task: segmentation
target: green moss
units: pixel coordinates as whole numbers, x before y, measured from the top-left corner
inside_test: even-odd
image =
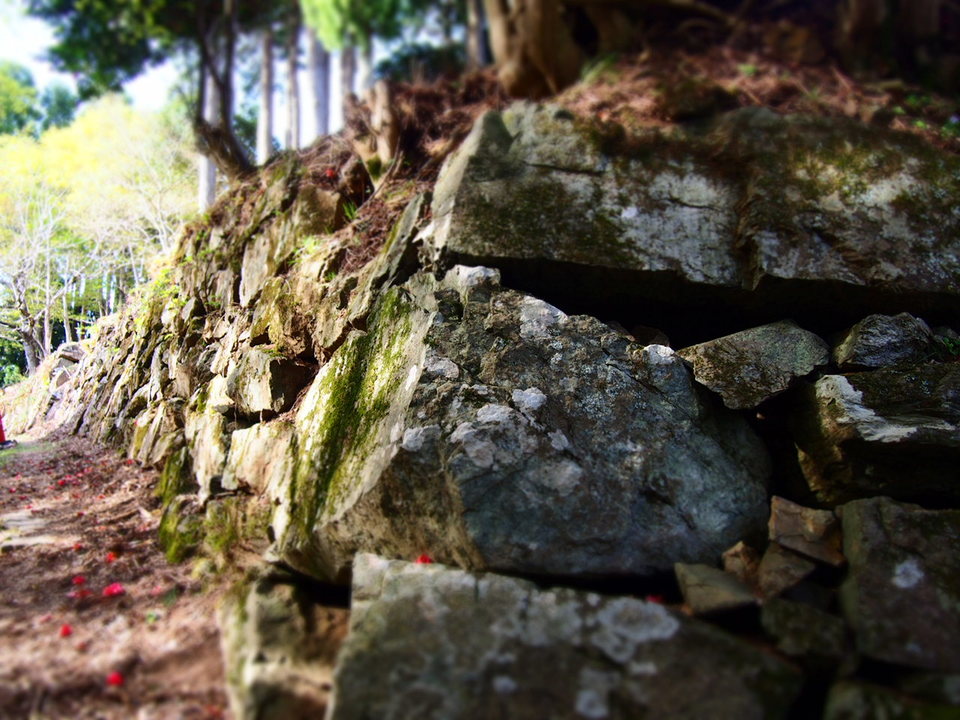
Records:
[[[301,459],[294,470],[289,499],[294,537],[287,538],[286,544],[302,547],[308,544],[315,525],[324,512],[351,490],[363,464],[373,450],[378,431],[405,376],[404,372],[407,344],[412,327],[412,303],[406,291],[400,288],[392,288],[381,297],[371,316],[367,333],[353,333],[321,371],[319,383],[312,389],[307,401],[316,403],[312,416],[299,419],[299,442],[294,454]]]
[[[205,554],[211,556],[218,565],[222,564],[231,549],[239,540],[241,536],[243,509],[241,501],[234,496],[208,502],[203,523],[203,547]]]
[[[189,501],[183,495],[172,499],[170,503],[164,508],[159,527],[159,540],[168,562],[176,564],[181,562],[195,553],[202,539],[202,528],[203,520],[199,515],[183,513]]]
[[[509,195],[499,197],[478,191],[469,201],[469,211],[461,216],[461,225],[458,230],[471,238],[472,252],[478,255],[501,255],[509,242],[515,245],[511,250],[515,256],[524,258],[561,257],[567,261],[595,265],[600,257],[607,263],[629,262],[631,258],[623,236],[623,229],[617,219],[609,217],[603,210],[600,184],[596,184],[594,196],[588,200],[574,195],[559,181],[545,174],[518,180],[503,187],[509,189]],[[544,232],[545,223],[549,223],[550,232]]]
[[[154,495],[160,499],[163,507],[170,505],[175,497],[187,490],[192,476],[191,472],[189,451],[184,447],[168,456],[158,483],[154,490]]]

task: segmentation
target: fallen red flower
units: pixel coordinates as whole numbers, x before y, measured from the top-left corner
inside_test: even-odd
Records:
[[[117,560],[117,555],[113,551],[109,551],[106,555],[105,559],[107,563],[111,563]]]
[[[331,168],[328,168],[325,172],[325,176],[328,178],[332,178],[336,177],[336,171]]]
[[[106,684],[112,686],[122,686],[124,683],[124,676],[119,672],[114,671],[108,674],[106,678]]]
[[[82,585],[86,583],[86,579],[83,575],[79,575],[72,578],[72,585]]]
[[[664,596],[655,594],[651,594],[646,596],[645,600],[648,602],[658,604],[664,604],[665,600]]]
[[[84,547],[81,543],[78,543],[74,544],[73,549],[76,551],[80,551],[84,549]]]
[[[431,564],[435,561],[427,554],[422,554],[414,561],[418,564]]]
[[[68,624],[63,624],[59,630],[59,635],[62,639],[68,637],[73,634],[72,627]]]
[[[125,594],[125,590],[121,583],[112,583],[104,588],[102,592],[102,597],[110,597],[117,596]]]

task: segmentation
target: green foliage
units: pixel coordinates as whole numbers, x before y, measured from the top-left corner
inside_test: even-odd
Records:
[[[41,124],[42,131],[52,128],[62,128],[71,124],[75,116],[79,99],[72,91],[63,84],[56,83],[44,89],[40,96],[40,104],[43,109],[43,118]]]
[[[384,60],[378,63],[375,69],[375,77],[395,82],[410,82],[435,79],[446,76],[456,76],[463,72],[466,62],[466,55],[464,47],[460,45],[437,46],[425,43],[414,43],[403,45]]]
[[[591,60],[585,64],[581,74],[583,82],[594,83],[604,79],[615,77],[616,73],[616,65],[620,55],[613,53],[607,53]]]
[[[356,219],[358,213],[358,209],[355,203],[349,200],[345,200],[343,207],[345,217],[349,223]]]
[[[0,387],[5,387],[21,381],[25,378],[19,366],[15,364],[8,364],[0,367]]]
[[[938,354],[943,360],[954,361],[960,360],[960,339],[944,336],[937,337],[938,345]]]
[[[953,115],[944,123],[941,129],[941,135],[945,138],[949,139],[952,138],[960,138],[960,116]]]
[[[31,73],[24,67],[13,62],[0,61],[0,134],[13,134],[23,132],[32,132],[39,115],[36,104],[37,100],[37,93]]]
[[[141,2],[129,2],[121,0],[87,0],[83,2],[67,2],[63,0],[29,0],[28,12],[45,20],[55,28],[57,43],[50,51],[50,58],[57,69],[75,74],[78,79],[78,89],[82,98],[89,98],[111,91],[119,91],[123,83],[138,75],[144,68],[162,62],[173,45],[189,36],[195,11],[190,3],[179,0],[145,0]]]
[[[755,65],[750,63],[746,63],[738,65],[738,69],[741,74],[747,77],[751,77],[755,76],[758,72],[759,68]]]
[[[335,50],[356,43],[366,49],[374,36],[383,39],[392,39],[400,36],[406,24],[425,13],[431,4],[428,0],[302,0],[301,4],[306,22],[315,32],[328,49]]]

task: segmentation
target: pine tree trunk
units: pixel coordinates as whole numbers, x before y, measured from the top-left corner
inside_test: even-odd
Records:
[[[273,106],[272,99],[274,82],[272,49],[273,39],[272,31],[268,28],[263,32],[261,40],[260,104],[258,117],[257,132],[256,163],[260,166],[267,161],[272,153],[273,117]]]
[[[354,85],[356,73],[356,49],[353,45],[345,44],[340,53],[341,90],[341,94],[345,96],[350,93],[354,92]]]
[[[63,315],[64,343],[68,343],[72,342],[69,312],[69,293],[65,291],[62,295]]]
[[[301,17],[298,4],[294,4],[294,10],[291,16],[287,52],[287,63],[288,97],[287,101],[288,117],[288,123],[286,148],[295,149],[300,147],[301,134],[300,129],[300,97],[298,76],[299,62],[299,44],[301,25]]]
[[[373,41],[371,38],[368,45],[362,48],[359,55],[358,70],[358,88],[362,97],[365,91],[372,87],[373,81],[373,74],[374,54]]]
[[[483,0],[467,0],[467,46],[468,68],[474,70],[490,64],[490,54],[486,39],[485,27],[485,17]]]
[[[313,94],[313,105],[316,135],[325,137],[329,132],[330,92],[330,56],[312,30],[308,30],[307,36],[308,48],[308,65],[311,90]]]
[[[199,157],[199,175],[198,202],[199,210],[203,212],[213,205],[216,195],[217,169],[212,157],[202,153]],[[205,80],[205,93],[203,115],[203,120],[211,126],[216,126],[218,123],[219,103],[216,86],[209,74]]]

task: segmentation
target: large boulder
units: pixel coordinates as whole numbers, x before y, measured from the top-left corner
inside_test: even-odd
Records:
[[[355,564],[350,633],[338,660],[331,720],[374,717],[441,718],[448,720],[480,718],[553,718],[620,719],[650,717],[730,719],[786,717],[799,688],[799,675],[790,665],[719,630],[654,603],[624,597],[612,598],[566,589],[541,589],[529,581],[489,574],[476,575],[435,565],[417,565],[361,554]]]
[[[957,502],[960,494],[960,363],[930,363],[911,367],[822,377],[804,393],[805,399],[794,419],[801,466],[810,487],[824,503],[835,504],[859,497],[867,497],[881,494],[916,502]]]
[[[767,511],[765,485],[769,463],[764,447],[739,415],[725,409],[696,386],[684,362],[665,346],[638,346],[591,317],[569,316],[539,299],[500,287],[496,271],[458,266],[439,284],[427,275],[385,293],[363,333],[353,333],[320,371],[297,413],[298,457],[291,491],[273,519],[281,557],[298,569],[323,577],[345,578],[354,552],[366,550],[408,559],[425,552],[462,567],[555,576],[610,576],[670,570],[675,562],[717,562],[723,550],[744,537],[761,534]]]
[[[694,306],[713,323],[740,312],[774,320],[787,316],[827,325],[860,319],[866,312],[934,309],[941,318],[960,309],[956,278],[960,268],[960,220],[951,201],[960,193],[960,160],[911,137],[841,119],[782,117],[766,110],[744,109],[717,118],[706,128],[626,136],[616,129],[583,121],[558,108],[519,103],[501,114],[491,111],[478,120],[470,136],[446,163],[436,186],[433,207],[435,230],[429,244],[435,257],[457,262],[490,264],[502,268],[512,285],[574,303],[655,301],[670,297],[668,311]]]
[[[849,573],[841,590],[842,608],[856,636],[857,649],[867,657],[889,663],[951,673],[960,672],[960,560],[957,553],[957,542],[960,535],[960,510],[927,510],[915,505],[897,503],[885,497],[853,501],[843,506],[844,551],[849,563]]]

